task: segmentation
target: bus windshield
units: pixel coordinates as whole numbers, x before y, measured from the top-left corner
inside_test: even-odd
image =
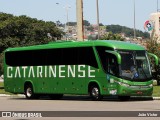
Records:
[[[120,76],[125,79],[127,79],[133,81],[143,81],[150,80],[152,78],[150,66],[146,51],[124,51],[120,50],[122,51],[118,51],[121,56],[122,61],[120,67]]]

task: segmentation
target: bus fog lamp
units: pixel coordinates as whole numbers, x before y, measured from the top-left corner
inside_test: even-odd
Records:
[[[117,90],[115,89],[116,90],[111,90],[108,92],[112,95],[116,95],[117,94]]]

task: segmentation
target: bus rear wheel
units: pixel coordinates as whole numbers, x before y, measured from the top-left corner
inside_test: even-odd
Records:
[[[27,99],[35,99],[39,98],[39,95],[35,94],[34,93],[33,88],[31,84],[29,84],[25,86],[25,95]]]
[[[103,97],[100,93],[100,90],[98,86],[96,85],[92,85],[91,87],[90,85],[89,91],[91,99],[95,101],[101,100]]]

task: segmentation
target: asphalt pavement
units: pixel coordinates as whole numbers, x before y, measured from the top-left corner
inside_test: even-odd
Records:
[[[160,108],[159,107],[160,101],[154,100],[135,100],[135,99],[125,102],[120,101],[117,99],[105,99],[102,101],[91,101],[88,97],[84,96],[65,96],[60,100],[52,100],[48,98],[44,98],[32,100],[28,100],[23,97],[19,96],[9,96],[7,97],[0,97],[0,116],[1,114],[0,119],[7,120],[39,120],[44,120],[48,119],[53,120],[102,120],[110,119],[108,120],[149,120],[153,119],[155,120],[159,120],[160,112]],[[41,113],[42,118],[38,116],[36,117],[29,117],[29,114],[33,114],[34,113]],[[150,115],[155,115],[155,118],[154,116]],[[22,115],[27,115],[25,116]],[[53,116],[58,116],[56,117]]]

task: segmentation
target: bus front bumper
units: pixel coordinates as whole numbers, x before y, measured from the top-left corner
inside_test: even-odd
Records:
[[[117,95],[126,96],[151,96],[153,92],[153,86],[142,86],[138,85],[140,86],[119,86],[117,91]]]

